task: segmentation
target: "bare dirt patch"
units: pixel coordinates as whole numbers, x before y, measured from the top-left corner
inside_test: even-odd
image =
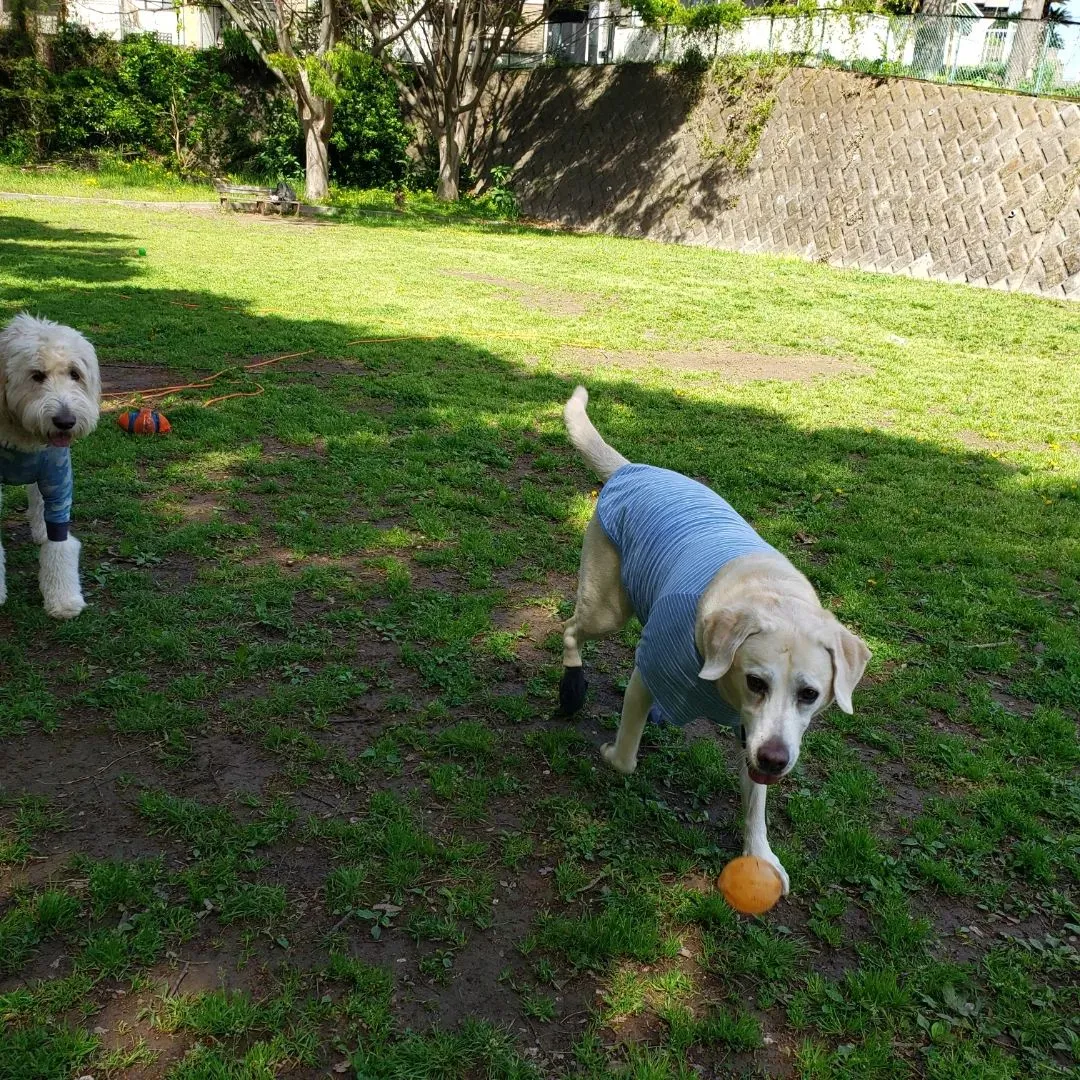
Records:
[[[878,817],[878,828],[881,833],[895,839],[909,834],[911,821],[920,816],[927,802],[936,793],[918,783],[910,767],[901,759],[890,757],[885,753],[860,741],[853,740],[848,743],[855,751],[861,762],[874,771],[881,783],[881,807]]]
[[[198,560],[184,552],[173,552],[152,570],[152,578],[155,585],[163,591],[180,591],[192,585],[197,579],[200,565]],[[206,517],[190,516],[185,515],[187,520],[208,520],[214,509],[211,503]],[[204,505],[199,505],[200,512],[204,509]]]
[[[522,632],[522,636],[516,643],[516,654],[519,661],[528,664],[542,665],[551,662],[552,658],[544,647],[545,640],[560,629],[562,624],[556,613],[536,603],[516,608],[495,609],[492,613],[492,624],[497,629],[513,632]]]
[[[161,366],[137,364],[111,363],[102,366],[102,394],[130,394],[134,396],[141,392],[176,386],[180,388],[206,381],[216,373],[209,370],[180,372]],[[296,382],[313,381],[345,374],[357,376],[364,374],[364,369],[359,362],[332,360],[322,357],[305,357],[255,370],[269,373],[289,375]],[[228,392],[227,380],[248,365],[273,358],[259,355],[239,360],[226,366],[230,376],[223,377],[204,390],[210,394]],[[218,391],[217,385],[227,388]]]
[[[311,459],[326,457],[327,444],[326,439],[318,436],[311,445],[300,445],[293,443],[288,443],[274,436],[268,435],[261,435],[260,440],[262,447],[262,455],[264,460],[272,460],[276,458],[299,459]]]
[[[928,799],[932,797],[933,793],[915,783],[910,770],[901,762],[890,760],[879,760],[874,767],[885,790],[885,801],[888,811],[882,815],[882,820],[888,824],[888,830],[895,835],[909,831],[903,825],[905,821],[910,821],[918,817],[922,812]]]
[[[1008,910],[991,911],[958,897],[935,897],[916,894],[913,898],[912,915],[927,917],[933,925],[936,938],[931,947],[934,954],[940,958],[955,963],[970,963],[984,953],[991,943],[1002,940],[1038,938],[1054,932],[1053,919],[1038,911],[1021,915],[1011,914]]]
[[[501,289],[510,298],[515,299],[524,307],[554,315],[577,316],[586,314],[590,302],[595,303],[598,298],[549,289],[510,279],[467,271],[447,270],[443,272],[448,276]]]
[[[931,707],[928,714],[928,720],[930,725],[935,731],[957,736],[972,742],[976,742],[982,738],[982,733],[972,724],[951,716],[943,710]]]
[[[842,359],[811,355],[791,356],[773,356],[737,351],[719,345],[695,350],[617,351],[566,346],[558,351],[557,360],[564,365],[585,368],[609,367],[627,369],[657,368],[672,371],[718,374],[733,382],[768,381],[809,382],[817,378],[844,375],[872,375],[870,367]]]
[[[1037,704],[1027,699],[1018,697],[1011,693],[1009,685],[1005,680],[993,678],[989,680],[990,688],[990,695],[993,701],[1007,712],[1029,719],[1037,709]]]
[[[365,374],[365,370],[359,361],[343,360],[333,360],[322,357],[304,357],[283,363],[268,366],[274,371],[294,375],[319,376],[328,376],[344,374],[357,375]],[[265,358],[256,357],[244,362],[249,363]]]
[[[216,214],[220,214],[236,225],[251,227],[286,228],[302,232],[312,232],[319,229],[335,226],[339,223],[331,219],[317,220],[307,217],[296,217],[291,215],[273,214],[262,214],[240,210],[220,212],[215,205],[209,208]]]
[[[206,492],[198,492],[187,496],[179,507],[179,511],[185,522],[194,523],[204,523],[211,520],[223,510],[222,502],[218,493]]]
[[[992,451],[1000,452],[1011,448],[1010,444],[997,440],[989,438],[977,432],[969,430],[963,430],[957,433],[957,437],[961,444],[967,449],[981,452]]]
[[[101,369],[102,389],[103,394],[118,393],[133,393],[163,387],[176,386],[203,380],[212,373],[207,371],[181,373],[161,366],[117,363],[107,363]]]

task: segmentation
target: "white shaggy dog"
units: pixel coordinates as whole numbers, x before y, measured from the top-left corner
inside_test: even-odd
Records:
[[[743,748],[744,853],[762,858],[776,868],[788,893],[789,877],[769,845],[765,813],[767,786],[790,772],[799,755],[801,739],[812,718],[835,700],[843,712],[852,712],[852,694],[871,655],[865,644],[822,607],[810,583],[784,556],[763,541],[729,504],[703,485],[672,471],[631,463],[604,441],[586,414],[587,392],[579,386],[563,410],[570,440],[606,482],[584,538],[575,611],[564,627],[560,708],[570,716],[584,703],[586,688],[580,648],[585,641],[615,635],[635,613],[644,626],[615,741],[600,749],[605,762],[624,775],[634,771],[643,730],[651,708],[679,726],[702,716],[741,732]]]
[[[20,313],[0,333],[0,483],[28,485],[29,515],[32,538],[40,547],[39,584],[48,615],[65,620],[77,616],[85,607],[79,579],[79,542],[68,533],[73,487],[70,447],[73,441],[92,432],[99,419],[100,377],[95,350],[86,338],[72,328]],[[7,600],[3,550],[0,545],[0,605]]]

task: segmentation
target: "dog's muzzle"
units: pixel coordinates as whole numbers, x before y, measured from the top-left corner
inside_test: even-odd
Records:
[[[77,423],[77,417],[69,408],[63,407],[51,419],[51,430],[48,439],[49,445],[59,447],[69,447],[73,439],[72,431]]]
[[[766,785],[777,782],[783,775],[791,762],[791,755],[786,745],[778,738],[772,738],[765,741],[758,749],[755,755],[756,766],[747,765],[748,774],[755,783]]]

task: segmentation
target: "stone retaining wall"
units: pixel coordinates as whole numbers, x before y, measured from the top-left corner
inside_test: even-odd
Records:
[[[510,164],[524,213],[578,228],[749,252],[794,254],[843,266],[1071,298],[1080,296],[1080,105],[925,83],[801,68],[740,85],[680,76],[645,64],[604,68],[550,69],[504,76],[487,107],[485,164]],[[769,116],[757,139],[752,130],[766,112]]]

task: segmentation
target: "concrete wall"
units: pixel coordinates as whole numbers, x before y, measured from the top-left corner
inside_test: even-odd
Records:
[[[874,78],[830,70],[797,69],[753,87],[697,83],[646,64],[595,69],[546,69],[504,76],[489,104],[485,164],[511,164],[524,213],[578,228],[749,252],[787,253],[846,266],[1071,298],[1080,297],[1080,105],[904,80]],[[740,169],[731,160],[750,146],[747,125],[754,103],[776,98],[752,160]]]

